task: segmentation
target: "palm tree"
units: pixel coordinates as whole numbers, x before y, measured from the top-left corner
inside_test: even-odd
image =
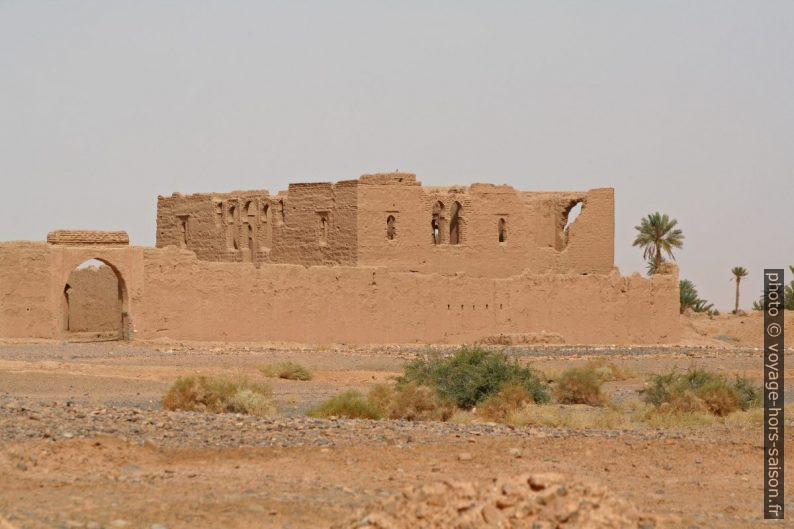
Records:
[[[698,294],[693,282],[687,279],[683,279],[679,281],[680,307],[680,313],[684,313],[687,308],[694,308],[698,301]]]
[[[635,227],[638,233],[632,245],[643,248],[643,257],[649,262],[648,274],[653,275],[664,260],[663,252],[671,259],[675,260],[672,250],[676,248],[680,249],[683,245],[684,236],[681,230],[675,228],[678,221],[656,211],[641,219],[641,224]]]
[[[739,309],[740,283],[742,278],[746,277],[748,275],[748,271],[743,267],[738,266],[732,268],[731,271],[734,277],[731,279],[736,282],[735,305],[734,314],[738,313]]]

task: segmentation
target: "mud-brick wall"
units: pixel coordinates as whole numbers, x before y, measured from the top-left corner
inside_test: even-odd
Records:
[[[118,290],[118,281],[115,274],[111,268],[105,265],[98,267],[90,267],[74,270],[70,275],[68,281],[68,330],[73,332],[88,331],[120,331],[121,321],[121,301]]]
[[[190,253],[167,249],[144,251],[144,293],[137,306],[136,337],[145,339],[163,337],[188,340],[283,341],[314,343],[469,343],[498,333],[557,333],[568,343],[619,344],[676,343],[679,339],[678,286],[676,274],[621,277],[617,271],[601,275],[559,274],[524,274],[500,279],[479,277],[401,272],[372,267],[308,267],[289,265],[261,265],[199,261]]]
[[[53,312],[56,308],[51,296],[51,279],[53,272],[51,257],[45,243],[25,242],[0,243],[0,337],[11,338],[26,338],[30,337],[55,338],[57,331],[53,324],[57,316]]]

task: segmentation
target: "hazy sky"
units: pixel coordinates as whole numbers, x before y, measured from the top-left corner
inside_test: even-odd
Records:
[[[126,229],[136,245],[154,245],[156,194],[265,188],[275,193],[292,181],[336,181],[375,171],[410,170],[426,185],[507,183],[524,190],[572,190],[608,186],[616,188],[616,263],[624,274],[645,270],[640,251],[630,245],[641,216],[658,209],[678,218],[687,242],[677,255],[682,274],[721,309],[733,307],[730,267],[741,264],[752,272],[743,291],[745,308],[761,292],[761,269],[794,263],[794,1],[466,1],[256,2],[146,1],[46,2],[0,0],[0,239],[42,239],[54,228]]]

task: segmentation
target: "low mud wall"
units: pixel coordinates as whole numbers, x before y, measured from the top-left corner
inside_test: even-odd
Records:
[[[523,275],[500,279],[398,272],[366,267],[306,267],[290,265],[264,265],[259,268],[247,264],[198,261],[191,252],[175,250],[147,250],[144,255],[144,292],[135,323],[136,337],[196,340],[279,341],[314,343],[469,343],[500,334],[554,334],[566,343],[623,344],[674,343],[679,340],[678,277],[674,274],[644,278],[640,276],[622,277],[616,272],[604,275]]]
[[[622,278],[617,271],[607,274],[524,274],[503,279],[391,271],[380,267],[269,265],[199,261],[193,252],[172,247],[163,249],[129,247],[104,249],[67,248],[41,243],[0,244],[0,338],[63,338],[68,322],[64,289],[75,266],[91,257],[110,264],[120,277],[124,334],[132,339],[167,338],[181,340],[276,341],[314,343],[468,343],[504,335],[530,343],[536,340],[581,344],[632,344],[677,343],[680,338],[678,307],[678,279],[676,273],[644,278],[637,274]]]

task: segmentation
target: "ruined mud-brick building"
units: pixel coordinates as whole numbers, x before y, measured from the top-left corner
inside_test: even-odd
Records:
[[[292,184],[287,191],[272,195],[262,190],[158,197],[156,249],[130,246],[125,232],[58,231],[50,233],[46,243],[22,242],[0,243],[0,338],[57,338],[88,334],[135,339],[169,338],[185,340],[280,341],[316,343],[459,343],[475,341],[585,343],[673,343],[678,341],[678,287],[675,266],[652,277],[621,277],[614,265],[614,203],[612,188],[580,192],[520,192],[509,186],[475,184],[467,187],[425,188],[410,174],[390,172],[337,183]],[[78,266],[91,258],[105,263],[97,269]]]

